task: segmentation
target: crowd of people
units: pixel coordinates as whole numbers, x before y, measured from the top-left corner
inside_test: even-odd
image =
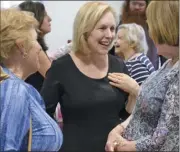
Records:
[[[139,151],[179,151],[179,34],[179,1],[173,1],[125,0],[118,25],[115,11],[108,3],[95,1],[87,2],[79,9],[75,17],[73,27],[72,41],[56,50],[49,51],[44,38],[51,30],[51,19],[43,3],[27,1],[19,4],[18,8],[10,8],[1,10],[1,26],[0,33],[1,37],[0,56],[0,108],[1,123],[0,136],[0,151],[33,151],[88,152]]]

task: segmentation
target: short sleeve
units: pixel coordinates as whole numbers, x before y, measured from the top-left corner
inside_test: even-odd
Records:
[[[9,80],[5,80],[1,85],[1,104],[0,102],[1,108],[1,118],[0,141],[0,151],[18,151],[22,145],[21,146],[24,137],[26,136],[30,127],[30,111],[29,106],[30,108],[29,101],[28,102],[29,98],[28,92],[25,86],[17,81]]]

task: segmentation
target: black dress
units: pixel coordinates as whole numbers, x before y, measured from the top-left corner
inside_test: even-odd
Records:
[[[37,72],[33,74],[28,77],[25,81],[27,83],[31,85],[32,85],[39,93],[41,89],[44,81],[44,77],[38,72]]]
[[[88,77],[81,73],[74,63],[69,53],[53,62],[51,68],[48,70],[47,75],[42,88],[41,94],[45,101],[47,109],[47,113],[53,117],[57,103],[60,102],[61,106],[61,110],[63,117],[63,132],[64,138],[62,148],[59,150],[62,152],[104,152],[105,146],[107,139],[108,134],[114,127],[120,123],[119,115],[127,117],[125,109],[125,101],[127,100],[128,94],[121,90],[111,86],[108,81],[107,76],[101,79],[93,79]],[[109,54],[109,72],[118,72],[127,73],[127,69],[124,62]]]

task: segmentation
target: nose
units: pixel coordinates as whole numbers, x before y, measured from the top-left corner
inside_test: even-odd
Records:
[[[135,10],[139,10],[140,8],[140,6],[139,5],[135,5]]]
[[[115,34],[113,30],[113,32],[109,29],[106,30],[106,36],[105,34],[106,38],[112,38],[113,36],[113,34]]]
[[[114,46],[116,47],[118,43],[117,44],[117,40],[114,41]]]
[[[52,20],[50,16],[48,16],[49,18],[49,22],[53,21]]]

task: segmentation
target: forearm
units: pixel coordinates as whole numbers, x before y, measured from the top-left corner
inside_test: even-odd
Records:
[[[126,111],[130,114],[131,114],[135,106],[136,102],[136,96],[134,95],[129,95],[128,100],[126,107]]]
[[[132,116],[130,115],[124,122],[116,126],[114,129],[116,132],[122,133],[125,128],[126,128],[129,123]]]
[[[134,96],[135,99],[137,97],[139,93],[140,87],[137,82],[136,84],[131,90],[130,95]]]
[[[131,114],[135,106],[137,97],[139,93],[140,87],[138,84],[137,82],[131,90],[131,92],[129,92],[128,102],[126,106],[126,111]]]
[[[132,117],[132,115],[130,115],[125,121],[120,124],[125,128],[126,128],[130,121]]]
[[[40,67],[39,72],[44,78],[45,76],[47,71],[50,67],[51,66],[51,62],[47,56],[44,51],[41,51],[39,55],[39,59]]]
[[[116,147],[116,151],[120,152],[121,151],[137,151],[136,146],[136,142],[134,141],[130,141],[124,140],[126,141],[123,141],[122,145],[120,145]]]

